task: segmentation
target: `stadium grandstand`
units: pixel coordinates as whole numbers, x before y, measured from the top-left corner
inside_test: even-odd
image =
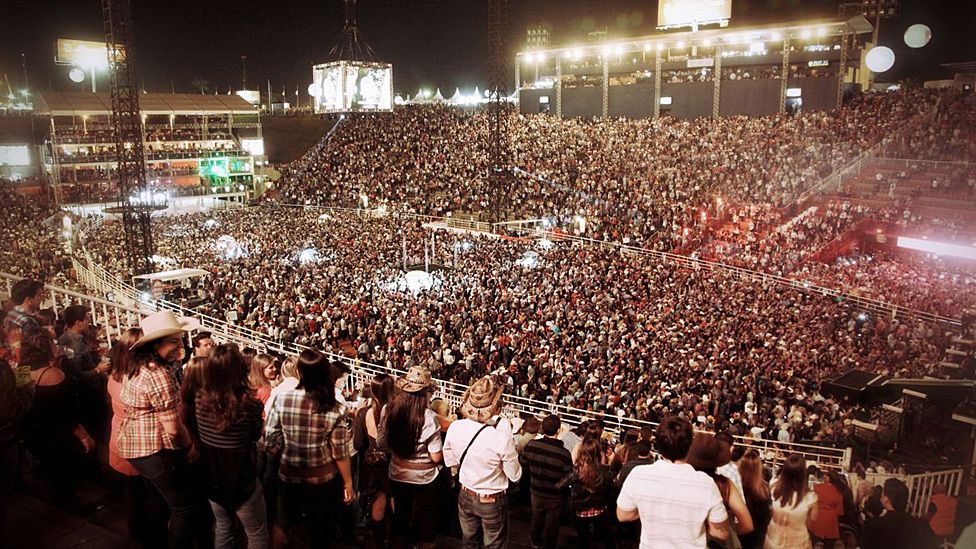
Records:
[[[365,58],[350,0],[336,60],[304,67],[314,111],[279,115],[290,92],[251,101],[236,95],[148,93],[112,80],[112,92],[42,91],[20,94],[17,112],[0,120],[0,296],[4,303],[0,363],[0,547],[516,547],[963,549],[976,541],[976,98],[961,84],[875,83],[884,72],[866,60],[900,3],[882,0],[846,16],[775,25],[728,26],[728,2],[661,1],[658,33],[552,47],[548,27],[529,26],[530,49],[516,54],[515,90],[490,90],[485,100],[392,102],[392,65]],[[133,189],[132,140],[115,149],[126,116],[141,133],[146,186]],[[139,109],[124,112],[119,97],[135,90]],[[146,243],[146,269],[132,259],[138,238]],[[166,204],[133,219],[158,193]],[[681,20],[708,7],[719,15]],[[489,21],[502,20],[493,1]]]

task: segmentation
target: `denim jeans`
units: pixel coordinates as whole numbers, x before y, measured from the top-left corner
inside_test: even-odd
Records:
[[[148,456],[128,460],[141,475],[155,487],[166,502],[170,510],[169,533],[169,547],[174,548],[193,547],[194,522],[193,507],[195,494],[194,479],[181,453],[174,450],[164,450]]]
[[[611,524],[610,511],[608,510],[598,516],[594,517],[582,517],[576,516],[577,536],[577,547],[584,548],[590,547],[590,540],[602,542],[603,546],[608,549],[613,549],[615,546],[615,538]]]
[[[279,487],[279,526],[289,534],[296,525],[304,523],[310,531],[310,546],[317,549],[330,547],[334,541],[336,514],[342,504],[343,494],[342,476],[336,474],[334,478],[323,484],[298,483],[280,482]]]
[[[531,499],[532,516],[531,520],[530,543],[535,548],[553,549],[557,546],[561,515],[564,505],[563,501],[558,499],[540,498],[532,494]]]
[[[412,484],[395,481],[391,481],[392,495],[394,502],[393,531],[398,541],[412,533],[416,534],[417,542],[423,544],[431,544],[435,542],[438,524],[443,519],[437,515],[444,510],[442,506],[445,496],[446,489],[439,477],[430,483],[426,484]]]
[[[508,546],[509,531],[508,500],[505,491],[494,496],[495,501],[491,503],[482,503],[477,495],[473,495],[462,489],[458,499],[458,512],[463,538],[463,547],[470,548],[500,549]]]
[[[248,549],[267,549],[269,542],[266,508],[261,483],[257,482],[254,490],[250,497],[235,510],[231,510],[224,506],[211,500],[210,505],[213,511],[215,519],[215,549],[233,549],[235,545],[236,518],[240,519],[246,534]]]

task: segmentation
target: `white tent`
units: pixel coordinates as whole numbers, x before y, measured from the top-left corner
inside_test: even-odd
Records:
[[[439,88],[437,88],[436,92],[433,98],[432,97],[432,101],[441,103],[445,101],[445,99],[441,92]]]
[[[454,105],[458,105],[464,103],[464,98],[460,90],[458,86],[450,99],[448,99],[448,103]]]

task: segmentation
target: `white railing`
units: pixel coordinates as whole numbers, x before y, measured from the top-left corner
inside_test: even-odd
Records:
[[[943,161],[903,158],[897,158],[880,156],[875,158],[875,163],[903,168],[907,168],[916,165],[937,170],[957,168],[976,168],[976,163],[964,161]]]
[[[949,496],[957,496],[961,493],[965,476],[963,468],[956,468],[947,470],[908,475],[902,475],[883,473],[867,473],[864,481],[855,476],[851,476],[852,488],[855,492],[860,482],[867,482],[873,485],[882,485],[887,479],[894,478],[900,480],[905,483],[909,490],[909,499],[907,511],[913,515],[921,517],[927,513],[929,505],[935,486],[940,485],[945,487]]]
[[[100,343],[108,344],[126,328],[137,325],[139,319],[160,309],[167,309],[181,315],[192,316],[201,322],[201,330],[211,331],[218,340],[263,350],[269,350],[289,355],[297,354],[306,347],[276,341],[263,334],[181,308],[177,305],[161,301],[156,301],[130,306],[58,287],[47,285],[52,305],[63,307],[72,304],[83,304],[90,308],[94,324],[105,326],[106,341]],[[512,418],[521,414],[543,416],[555,413],[568,425],[575,426],[586,420],[601,419],[604,423],[606,430],[619,436],[626,430],[657,425],[652,422],[597,413],[568,406],[549,403],[515,395],[506,395],[504,413]],[[759,451],[769,463],[779,463],[792,453],[797,453],[825,468],[847,470],[851,462],[851,450],[798,443],[781,443],[774,441],[737,437],[737,445]],[[398,375],[404,371],[332,353],[325,353],[332,360],[342,362],[351,366],[350,388],[367,386],[372,377],[379,373]],[[438,395],[457,409],[468,386],[449,381],[438,380]],[[21,277],[0,272],[8,296],[13,283]],[[82,279],[93,280],[103,288],[106,280],[87,272]],[[114,289],[117,295],[128,292],[128,288],[119,286]],[[79,264],[83,272],[88,269]]]

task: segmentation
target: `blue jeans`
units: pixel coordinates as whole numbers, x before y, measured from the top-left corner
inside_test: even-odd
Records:
[[[166,502],[170,510],[169,533],[169,547],[174,548],[193,547],[194,522],[193,507],[195,492],[194,481],[191,470],[187,466],[181,452],[174,450],[162,450],[154,454],[129,460],[133,467],[139,471],[140,475],[152,484]]]
[[[555,549],[557,545],[561,516],[564,505],[563,500],[557,499],[542,498],[532,495],[531,500],[532,511],[530,541],[534,548]]]
[[[211,500],[210,505],[213,511],[215,519],[215,549],[231,549],[235,547],[235,535],[236,525],[235,516],[241,521],[247,537],[247,549],[267,549],[269,542],[269,535],[267,525],[267,515],[261,483],[257,482],[254,490],[250,497],[235,510],[229,509]]]
[[[509,519],[507,494],[504,492],[494,495],[495,501],[490,503],[481,502],[479,497],[471,494],[462,488],[458,498],[458,510],[463,539],[463,547],[475,549],[483,547],[489,549],[504,548],[508,546],[509,528]]]

